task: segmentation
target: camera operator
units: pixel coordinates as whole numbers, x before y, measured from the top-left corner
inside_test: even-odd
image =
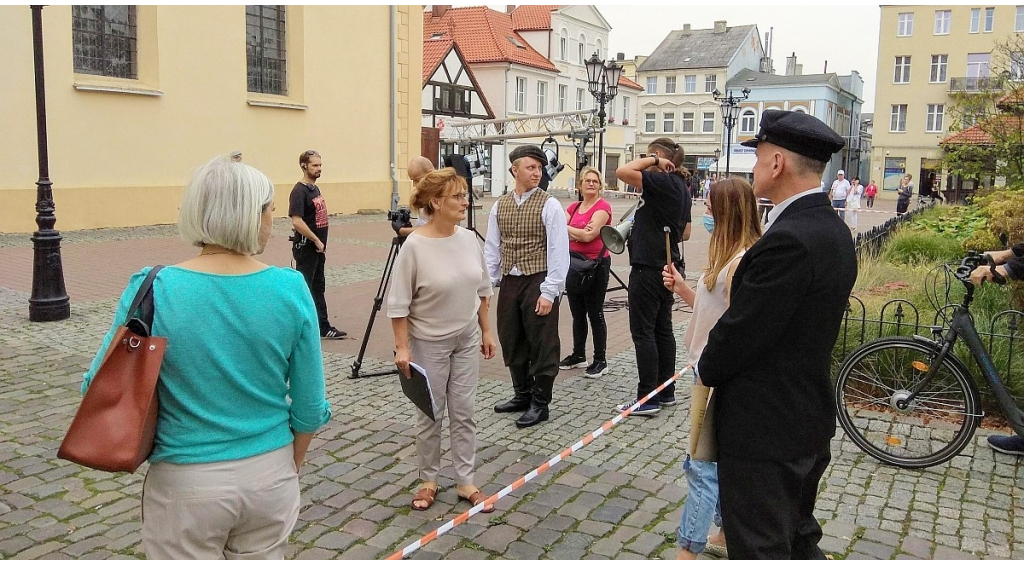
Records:
[[[328,236],[329,217],[325,201],[315,181],[321,176],[322,162],[319,152],[308,150],[299,155],[299,164],[303,172],[303,178],[293,187],[289,200],[289,214],[294,232],[291,238],[293,242],[292,251],[296,270],[302,274],[309,288],[316,308],[321,339],[341,340],[348,334],[332,326],[329,321],[325,296],[326,285],[325,278],[325,249]]]
[[[676,242],[689,238],[691,203],[687,182],[689,175],[683,167],[684,150],[669,138],[658,138],[648,146],[648,154],[617,169],[616,176],[625,183],[636,186],[641,194],[628,244],[631,268],[628,286],[630,332],[635,346],[639,382],[635,399],[615,408],[623,412],[658,387],[660,383],[673,375],[676,357],[676,345],[672,330],[673,293],[663,285],[662,270],[666,266],[665,227],[669,229],[671,261],[676,264],[682,257]],[[634,415],[653,416],[663,407],[675,406],[674,384],[670,384],[655,397],[633,411]]]
[[[413,189],[418,188],[420,181],[429,173],[435,170],[432,162],[424,156],[416,156],[408,162],[407,173],[413,184]],[[399,237],[406,237],[419,227],[426,224],[430,219],[429,211],[425,209],[417,209],[418,216],[415,221],[403,222],[399,227],[395,229]]]

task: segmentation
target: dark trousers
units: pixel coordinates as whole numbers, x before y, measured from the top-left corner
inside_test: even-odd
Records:
[[[547,406],[551,400],[553,383],[558,370],[560,346],[558,331],[558,303],[557,298],[548,316],[539,316],[534,312],[540,295],[540,285],[546,277],[546,271],[527,276],[503,276],[497,302],[497,331],[504,362],[509,369],[516,398],[531,398],[535,404]]]
[[[896,208],[896,212],[899,214],[903,214],[907,212],[910,202],[910,198],[898,198]]]
[[[325,295],[326,286],[325,279],[325,267],[326,257],[324,253],[317,252],[316,247],[311,241],[307,241],[302,247],[293,247],[293,257],[295,261],[295,269],[303,275],[311,294],[316,309],[321,335],[331,327],[328,317]]]
[[[672,329],[673,293],[664,286],[660,269],[646,266],[632,266],[628,283],[629,325],[636,353],[637,372],[639,379],[637,399],[644,397],[673,375],[676,353],[676,344]],[[649,405],[660,405],[660,398],[674,397],[675,383],[668,386],[656,397],[650,401]]]
[[[874,202],[875,196],[867,196],[866,203],[868,208],[873,208],[873,204]]]
[[[727,532],[730,559],[825,559],[824,553],[817,546],[822,536],[822,531],[813,512],[820,480],[830,461],[830,453],[827,444],[821,452],[790,461],[753,460],[719,454],[718,471],[723,529]]]
[[[588,334],[588,318],[593,329],[594,345],[594,360],[606,361],[607,327],[603,313],[603,309],[610,275],[611,257],[604,257],[598,265],[593,278],[583,292],[567,292],[567,297],[572,318],[573,340],[573,355],[585,356],[585,347]],[[569,276],[575,275],[570,271]]]

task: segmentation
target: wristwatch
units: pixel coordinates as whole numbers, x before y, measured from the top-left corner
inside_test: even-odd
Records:
[[[652,155],[652,156],[655,160],[654,165],[655,167],[659,166],[659,157],[656,155]]]

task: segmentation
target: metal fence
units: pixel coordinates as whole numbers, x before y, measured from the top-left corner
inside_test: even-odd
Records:
[[[855,243],[858,258],[866,255],[877,256],[885,242],[894,233],[898,226],[911,220],[916,216],[935,205],[934,200],[922,203],[921,199],[918,206],[904,214],[895,216],[881,225],[876,226],[865,232],[858,232]]]

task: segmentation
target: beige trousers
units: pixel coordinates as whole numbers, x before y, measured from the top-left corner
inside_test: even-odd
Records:
[[[283,559],[290,534],[297,520],[300,504],[300,493],[292,445],[242,460],[200,464],[176,464],[161,462],[153,464],[148,471],[143,488],[143,514],[142,537],[144,552],[149,560],[189,559],[194,560],[233,559]]]
[[[435,405],[435,422],[417,409],[417,447],[420,476],[423,481],[436,482],[440,468],[441,456],[441,431],[446,405],[450,424],[451,452],[458,486],[474,485],[476,423],[474,417],[476,387],[479,374],[481,337],[478,324],[475,320],[457,335],[440,341],[427,341],[409,337],[412,360],[426,371],[431,388]]]

